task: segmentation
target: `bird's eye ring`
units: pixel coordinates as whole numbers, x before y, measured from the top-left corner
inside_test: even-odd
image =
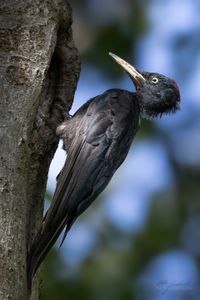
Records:
[[[156,77],[153,77],[151,80],[151,81],[153,84],[157,84],[159,81],[160,80]]]

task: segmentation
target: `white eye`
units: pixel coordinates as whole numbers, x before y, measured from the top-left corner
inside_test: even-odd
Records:
[[[157,84],[159,81],[160,80],[156,77],[153,77],[151,80],[152,83]]]

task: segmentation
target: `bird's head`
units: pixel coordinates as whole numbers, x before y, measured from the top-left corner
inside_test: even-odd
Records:
[[[141,72],[137,70],[132,66],[128,63],[113,53],[109,53],[115,60],[128,74],[134,83],[136,88],[136,94],[140,104],[141,112],[145,117],[153,117],[160,116],[164,113],[166,114],[171,112],[175,112],[179,108],[180,100],[180,94],[179,89],[175,81],[163,75],[156,73],[145,72]]]

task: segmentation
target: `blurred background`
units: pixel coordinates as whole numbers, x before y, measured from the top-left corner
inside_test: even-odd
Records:
[[[82,70],[71,114],[86,101],[110,88],[121,88],[133,91],[134,87],[131,81],[117,64],[107,55],[110,50],[142,70],[159,72],[176,79],[181,91],[181,110],[174,115],[170,115],[154,121],[142,120],[140,129],[125,162],[117,172],[108,187],[92,206],[75,223],[61,249],[59,249],[59,240],[44,262],[42,300],[161,300],[200,300],[200,117],[200,0],[194,0],[84,0],[72,0],[71,4],[73,9],[74,22],[73,26],[75,42],[79,50],[82,66]],[[60,145],[50,168],[46,208],[48,205],[55,187],[55,178],[64,164],[65,154]]]

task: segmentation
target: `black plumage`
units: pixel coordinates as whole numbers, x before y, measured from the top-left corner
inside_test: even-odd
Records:
[[[142,115],[150,117],[154,117],[165,113],[174,112],[179,108],[180,96],[178,87],[174,81],[162,75],[156,73],[140,72],[116,55],[110,54],[126,71],[134,82],[136,89],[135,93],[118,89],[111,89],[85,103],[74,115],[73,117],[67,120],[57,128],[57,134],[64,139],[64,147],[67,152],[67,158],[64,166],[58,177],[56,189],[49,209],[44,218],[42,226],[35,238],[28,254],[27,266],[28,282],[29,290],[31,287],[32,279],[39,266],[46,255],[57,239],[61,232],[65,229],[63,242],[67,233],[76,219],[96,198],[106,187],[115,172],[125,159],[138,128],[139,124],[139,119]]]

